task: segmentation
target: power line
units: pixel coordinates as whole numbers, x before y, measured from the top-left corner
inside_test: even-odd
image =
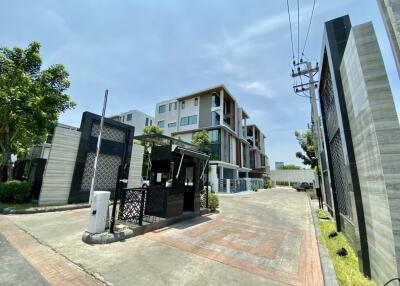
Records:
[[[297,38],[298,36],[297,43],[297,49],[298,59],[297,57],[298,61],[300,58],[299,53],[300,47],[299,49],[300,37],[300,33],[299,16],[299,0],[297,0],[297,31],[298,29],[297,34]]]
[[[290,33],[291,41],[292,55],[293,59],[295,58],[294,55],[294,51],[293,36],[292,27],[290,14],[289,1],[290,0],[287,0],[287,9],[289,21]]]
[[[310,30],[311,25],[314,12],[316,0],[314,0],[313,3],[313,5],[310,19],[307,31],[305,40],[302,52],[302,55],[304,55],[304,53],[307,42]]]

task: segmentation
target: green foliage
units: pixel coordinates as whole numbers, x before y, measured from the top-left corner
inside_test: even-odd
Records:
[[[11,162],[11,154],[26,154],[28,149],[36,144],[43,143],[47,133],[53,129],[57,122],[59,114],[75,106],[75,104],[65,92],[70,85],[68,78],[68,73],[62,64],[52,65],[45,70],[41,70],[42,60],[40,54],[40,44],[37,42],[32,42],[25,50],[14,46],[13,50],[6,47],[0,47],[0,150],[7,166],[8,181],[10,180],[12,167]]]
[[[208,199],[209,207],[212,212],[215,212],[218,207],[219,207],[219,200],[217,195],[216,194],[209,191],[208,195]]]
[[[254,184],[252,186],[251,184],[251,188],[254,192],[258,192],[258,186]]]
[[[31,192],[32,186],[31,182],[25,181],[7,181],[9,182],[1,183],[0,186],[0,202],[7,203],[23,203],[28,201],[31,195]]]
[[[314,146],[313,137],[312,131],[309,129],[302,133],[298,131],[295,132],[295,136],[301,147],[303,151],[304,152],[297,152],[296,155],[297,158],[302,159],[304,165],[310,165],[312,170],[315,166],[319,165],[317,164],[316,151],[316,147]]]
[[[148,176],[148,172],[150,167],[150,156],[148,150],[150,146],[150,143],[142,142],[141,143],[144,147],[144,157],[142,169],[142,175],[144,176]],[[163,134],[163,129],[157,125],[150,125],[152,126],[148,126],[144,127],[143,132],[144,135],[159,134]]]
[[[208,132],[204,130],[196,132],[194,134],[193,133],[192,144],[197,145],[201,148],[201,150],[207,151],[210,144],[211,143],[208,134]]]
[[[299,170],[303,169],[299,166],[293,165],[285,165],[281,167],[278,169],[285,170]]]
[[[148,126],[144,127],[143,132],[144,135],[157,134],[163,134],[163,129],[157,125],[150,125],[152,126]]]
[[[268,178],[264,178],[263,180],[264,186],[262,186],[266,189],[268,189],[272,187],[272,184],[270,179]]]
[[[279,186],[289,186],[289,182],[287,181],[276,181],[276,185]]]
[[[330,219],[330,214],[323,210],[322,209],[318,209],[316,212],[318,218],[321,219],[326,219],[324,220]]]
[[[335,223],[328,221],[319,221],[319,226],[321,231],[322,239],[324,244],[327,249],[333,264],[336,274],[338,280],[340,285],[357,286],[372,286],[376,284],[367,278],[359,271],[359,267],[358,258],[356,254],[352,248],[350,244],[342,233],[338,233],[338,236],[332,238],[328,238],[329,233],[336,230]],[[348,251],[348,255],[343,257],[337,255],[336,252],[338,249],[344,247]]]

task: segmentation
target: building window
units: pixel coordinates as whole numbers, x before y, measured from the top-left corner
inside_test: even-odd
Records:
[[[220,116],[218,112],[214,111],[211,114],[211,125],[214,126],[220,125]]]
[[[180,123],[181,126],[197,124],[197,115],[192,115],[194,116],[182,117]]]
[[[173,110],[172,109],[172,103],[169,103],[169,111]]]
[[[174,110],[177,110],[177,102],[174,102]]]
[[[150,120],[150,125],[149,123],[150,127],[152,124],[152,120]]]
[[[159,108],[159,113],[165,113],[166,107],[166,105],[160,105]]]
[[[220,105],[220,98],[219,94],[215,93],[213,93],[212,96],[212,107],[219,107]]]
[[[217,130],[212,130],[208,131],[208,135],[209,137],[210,143],[220,143],[220,130],[216,129]]]
[[[125,120],[125,116],[122,116],[122,122],[126,121]]]
[[[148,126],[149,120],[150,119],[146,117],[145,124],[145,126]]]
[[[194,105],[194,106],[198,106],[198,98],[195,98]]]
[[[132,114],[128,114],[127,117],[128,118],[125,120],[130,121],[132,120]]]
[[[170,122],[172,123],[168,123],[168,126],[169,128],[176,127],[176,122]]]
[[[165,121],[163,120],[159,121],[158,121],[157,125],[161,128],[164,128]]]
[[[182,101],[181,105],[181,109],[185,109],[185,101]]]

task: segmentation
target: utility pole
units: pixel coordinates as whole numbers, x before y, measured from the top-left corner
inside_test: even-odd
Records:
[[[303,83],[301,79],[301,84],[295,85],[293,87],[294,91],[301,96],[309,97],[311,106],[312,118],[312,128],[314,140],[314,144],[317,148],[316,149],[316,155],[318,159],[318,164],[321,174],[318,174],[319,184],[320,188],[324,187],[322,172],[322,163],[320,155],[323,149],[322,146],[322,137],[321,133],[320,122],[318,114],[317,103],[315,90],[318,85],[318,82],[314,80],[314,76],[318,73],[319,69],[318,63],[313,67],[312,63],[308,61],[303,61],[301,58],[299,63],[293,62],[294,66],[297,67],[297,71],[292,70],[292,78],[300,77],[304,76],[308,78],[308,82]],[[309,96],[306,96],[305,92],[309,92]],[[304,67],[303,69],[300,67]]]

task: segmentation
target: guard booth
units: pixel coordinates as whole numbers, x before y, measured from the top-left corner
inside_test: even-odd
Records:
[[[207,166],[209,158],[208,154],[200,151],[198,146],[170,137],[158,134],[153,134],[149,135],[143,135],[132,138],[142,144],[146,144],[147,153],[144,157],[144,165],[148,166],[149,187],[145,188],[140,188],[124,189],[120,190],[120,205],[118,215],[118,220],[123,220],[137,223],[141,225],[142,221],[154,222],[154,219],[165,219],[175,217],[187,212],[192,212],[199,213],[203,202],[207,200],[201,196],[207,195],[207,192],[203,192],[203,187],[208,178]]]

